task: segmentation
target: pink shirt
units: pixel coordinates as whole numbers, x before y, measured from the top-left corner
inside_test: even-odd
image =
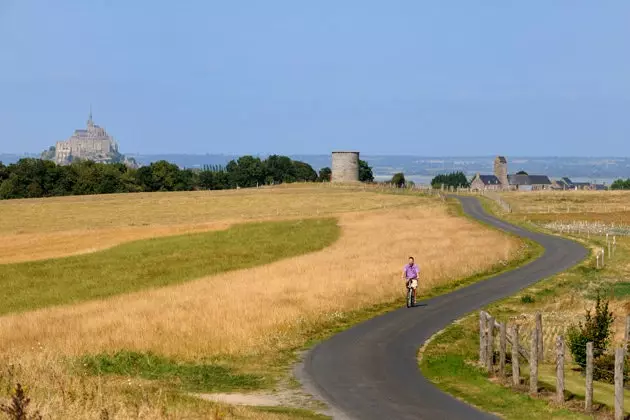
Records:
[[[408,279],[412,279],[417,278],[419,277],[419,273],[420,271],[418,266],[414,263],[413,265],[406,264],[403,269],[404,276]]]

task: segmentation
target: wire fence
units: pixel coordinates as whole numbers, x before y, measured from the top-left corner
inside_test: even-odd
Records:
[[[508,325],[497,321],[487,312],[481,310],[479,320],[479,362],[487,371],[490,376],[497,374],[504,379],[506,375],[507,348],[509,343],[511,350],[512,384],[516,386],[521,386],[520,360],[524,359],[529,366],[529,394],[536,396],[539,392],[538,381],[539,367],[544,361],[543,325],[541,312],[536,313],[534,327],[530,333],[530,346],[522,345],[520,337],[519,324],[512,325],[508,335]],[[628,343],[630,339],[630,316],[627,316],[624,342],[622,346],[615,348],[614,355],[606,348],[597,347],[591,342],[585,344],[583,349],[586,361],[584,368],[585,380],[585,410],[591,413],[593,406],[593,379],[600,379],[614,383],[614,419],[624,419],[624,385],[630,378],[628,354]],[[568,357],[566,344],[563,335],[557,335],[554,346],[556,375],[556,402],[561,404],[565,403],[565,362]],[[495,346],[497,338],[494,334],[499,330],[499,345],[498,370],[495,364]],[[573,347],[569,342],[569,350]],[[607,366],[612,363],[612,368]]]

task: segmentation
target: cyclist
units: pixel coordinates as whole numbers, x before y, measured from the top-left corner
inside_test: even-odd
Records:
[[[406,287],[411,287],[413,291],[413,296],[414,302],[416,297],[416,289],[418,285],[418,279],[420,270],[417,264],[416,265],[414,257],[409,257],[409,262],[404,266],[402,274],[402,278],[406,281]]]

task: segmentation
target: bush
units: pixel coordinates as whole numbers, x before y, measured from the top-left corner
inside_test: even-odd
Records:
[[[613,314],[609,310],[609,304],[608,300],[602,300],[598,293],[596,300],[595,315],[591,315],[591,310],[586,311],[584,323],[580,322],[576,325],[571,326],[568,331],[568,345],[574,360],[583,370],[586,365],[586,344],[593,341],[594,353],[594,359],[601,357],[609,344],[611,332],[611,326],[614,320]]]
[[[604,354],[594,360],[593,365],[594,366],[593,373],[593,379],[599,381],[614,384],[615,354]],[[630,358],[627,354],[624,363],[624,377],[627,379],[630,372]]]
[[[374,178],[372,169],[366,161],[360,160],[359,161],[359,180],[362,182],[372,183],[374,180]]]
[[[400,188],[404,187],[406,183],[405,178],[403,173],[398,173],[394,174],[391,181],[389,182],[399,188]]]
[[[530,295],[523,295],[521,298],[521,303],[525,304],[534,303],[535,301],[535,299]]]

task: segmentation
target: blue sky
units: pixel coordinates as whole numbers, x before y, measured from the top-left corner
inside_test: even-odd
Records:
[[[326,153],[335,149],[356,149],[366,154],[460,155],[630,155],[630,1],[545,0],[375,1],[368,0],[264,1],[55,0],[0,0],[0,152],[38,152],[83,126],[92,103],[96,122],[106,127],[118,140],[124,153]]]

